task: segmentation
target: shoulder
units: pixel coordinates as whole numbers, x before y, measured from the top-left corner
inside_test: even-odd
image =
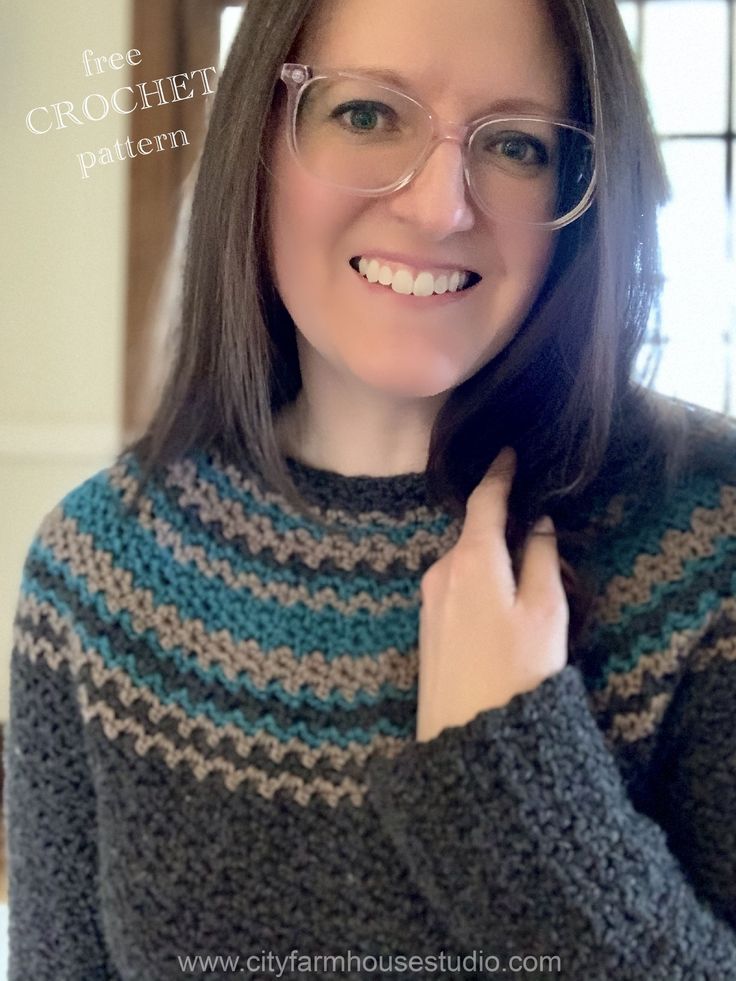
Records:
[[[14,655],[13,668],[16,678],[36,676],[38,669],[30,666],[41,660],[55,672],[64,663],[76,674],[85,660],[85,651],[97,628],[98,618],[108,616],[112,611],[103,608],[106,586],[115,576],[116,565],[130,537],[128,531],[131,520],[126,514],[123,502],[130,477],[131,460],[123,453],[111,465],[96,472],[68,491],[42,519],[36,529],[25,556],[13,627]]]
[[[667,397],[640,391],[621,415],[595,489],[596,504],[588,538],[573,556],[588,574],[597,594],[593,618],[619,630],[621,642],[629,629],[651,634],[651,646],[661,643],[674,631],[700,629],[729,598],[736,565],[736,421],[724,415]]]
[[[71,536],[93,535],[104,531],[109,533],[130,521],[128,502],[136,483],[136,459],[129,453],[123,453],[110,465],[96,472],[68,491],[44,517],[37,528],[34,544],[56,538],[64,529]]]
[[[736,478],[736,418],[697,405],[673,398],[651,394],[647,397],[660,428],[666,434],[674,437],[681,444],[681,466],[677,469],[686,477],[710,474],[716,481],[733,482]]]
[[[613,497],[600,497],[609,503],[594,526],[586,549],[579,552],[581,568],[589,575],[594,595],[579,655],[599,705],[623,720],[646,707],[647,714],[666,705],[676,685],[703,651],[710,651],[724,631],[734,635],[736,612],[733,599],[736,577],[736,421],[727,417],[675,399],[648,395],[628,417],[607,460],[606,489],[616,489]]]
[[[160,566],[162,548],[156,536],[155,515],[164,507],[165,477],[157,476],[149,485],[142,504],[135,496],[140,490],[141,468],[133,452],[124,451],[108,466],[94,473],[67,492],[39,523],[27,551],[21,582],[21,594],[26,597],[34,594],[73,617],[82,607],[97,608],[112,591],[129,588],[130,579]]]
[[[680,524],[693,509],[721,505],[729,511],[734,521],[733,493],[736,486],[736,419],[678,399],[639,388],[633,390],[629,400],[617,419],[603,466],[597,479],[598,488],[604,498],[613,498],[619,514],[629,513],[637,523],[660,525],[670,520]]]

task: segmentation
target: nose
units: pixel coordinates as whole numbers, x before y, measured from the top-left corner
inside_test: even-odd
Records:
[[[475,222],[474,206],[464,177],[462,145],[454,141],[444,140],[433,149],[421,169],[407,185],[388,196],[388,206],[397,217],[421,226],[427,235],[439,239],[455,232],[471,229]]]

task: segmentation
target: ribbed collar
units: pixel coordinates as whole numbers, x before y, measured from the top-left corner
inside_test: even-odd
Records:
[[[337,508],[354,515],[368,511],[377,510],[393,517],[402,517],[408,510],[427,506],[427,487],[425,472],[414,472],[388,476],[354,475],[350,476],[308,465],[287,455],[285,461],[296,487],[306,500],[322,509]]]

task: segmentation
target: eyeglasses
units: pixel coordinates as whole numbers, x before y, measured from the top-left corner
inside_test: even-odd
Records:
[[[424,166],[434,148],[446,139],[462,145],[465,180],[475,201],[486,213],[500,220],[553,229],[561,228],[577,219],[592,203],[596,182],[595,136],[572,121],[535,116],[488,115],[465,125],[440,120],[428,107],[407,94],[364,75],[343,71],[321,71],[305,64],[284,63],[280,75],[288,90],[288,144],[297,161],[309,174],[323,183],[360,195],[384,196],[408,185]]]

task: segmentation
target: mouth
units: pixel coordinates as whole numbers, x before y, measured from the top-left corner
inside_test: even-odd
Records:
[[[362,256],[354,256],[349,261],[349,265],[368,283],[378,288],[385,287],[397,295],[416,300],[420,299],[429,300],[436,298],[466,293],[474,288],[483,278],[473,270],[467,270],[460,274],[460,282],[465,281],[454,289],[450,288],[452,281],[452,276],[442,275],[437,277],[432,281],[430,273],[424,273],[411,284],[411,275],[402,277],[400,290],[393,287],[393,279],[387,276],[382,277],[377,281],[371,282],[360,267]],[[419,293],[413,293],[418,286],[422,286]]]

